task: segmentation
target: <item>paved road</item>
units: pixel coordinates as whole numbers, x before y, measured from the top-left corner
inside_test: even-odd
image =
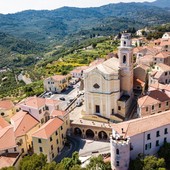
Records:
[[[82,148],[83,148],[85,142],[80,138],[67,136],[67,140],[70,142],[71,146],[70,148],[66,146],[63,148],[61,152],[54,160],[55,161],[58,163],[64,158],[67,157],[71,157],[73,152],[78,151]]]

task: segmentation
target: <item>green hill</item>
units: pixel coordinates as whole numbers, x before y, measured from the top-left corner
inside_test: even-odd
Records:
[[[37,60],[37,54],[39,54],[45,50],[44,46],[31,42],[27,40],[22,40],[14,37],[8,34],[1,32],[0,33],[0,60],[1,60],[0,64],[0,68],[6,66],[24,66],[29,65]]]
[[[29,40],[47,44],[51,43],[52,44],[58,43],[60,44],[65,42],[64,38],[68,36],[73,35],[79,34],[79,32],[86,31],[90,32],[93,28],[102,29],[106,24],[109,31],[107,31],[107,35],[117,33],[120,29],[126,29],[129,25],[129,20],[131,26],[138,28],[143,27],[149,25],[159,24],[163,23],[170,22],[170,11],[156,7],[150,6],[140,3],[120,3],[118,4],[111,4],[96,8],[81,8],[65,7],[51,11],[45,10],[38,11],[30,10],[14,14],[0,15],[0,31],[5,32],[20,38],[29,39]],[[106,35],[106,31],[100,31],[100,35]],[[127,24],[124,23],[127,21]]]

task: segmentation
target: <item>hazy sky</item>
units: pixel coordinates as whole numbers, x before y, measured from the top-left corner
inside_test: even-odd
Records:
[[[54,9],[65,6],[82,7],[95,7],[111,3],[126,2],[134,2],[153,1],[155,0],[0,0],[0,13],[6,14],[9,13],[14,13],[20,11],[31,9],[37,9],[35,10],[46,9]]]

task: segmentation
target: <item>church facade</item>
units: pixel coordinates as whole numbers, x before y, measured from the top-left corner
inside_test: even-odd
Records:
[[[86,114],[91,115],[98,115],[110,119],[112,115],[119,115],[124,118],[126,117],[133,97],[133,62],[132,58],[133,56],[131,42],[131,34],[126,33],[121,36],[121,42],[119,47],[118,58],[113,58],[109,59],[98,65],[91,67],[84,72],[84,78],[85,100],[85,104]]]

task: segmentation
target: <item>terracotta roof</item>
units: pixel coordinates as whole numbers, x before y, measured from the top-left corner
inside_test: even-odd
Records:
[[[154,58],[165,58],[170,57],[170,52],[161,52],[157,54]]]
[[[10,125],[5,119],[0,116],[0,130]]]
[[[136,68],[139,67],[145,70],[146,72],[150,67],[151,66],[144,64],[140,64],[136,66]]]
[[[162,40],[160,46],[163,46],[170,45],[170,39],[166,39],[168,40]]]
[[[170,111],[166,111],[158,114],[152,115],[142,118],[135,119],[116,124],[112,124],[112,128],[119,133],[119,135],[126,137],[129,137],[149,131],[160,127],[165,126],[170,124]],[[122,133],[122,129],[123,127],[123,132],[125,133]]]
[[[155,73],[154,76],[155,79],[159,79],[163,73],[160,71],[159,71]]]
[[[120,68],[119,67],[119,59],[117,58],[111,58],[107,60],[100,64],[96,65],[95,65],[91,67],[86,70],[85,69],[85,73],[87,73],[95,69],[97,69],[105,74],[113,74],[117,73],[116,74],[118,73]]]
[[[23,136],[24,135],[28,132],[39,123],[38,121],[29,114],[28,113],[23,111],[20,111],[16,113],[11,119],[11,123],[13,124],[14,128],[15,137]]]
[[[77,72],[75,73],[81,73],[82,71],[87,69],[88,68],[90,67],[86,66],[80,66],[82,67],[76,67],[73,71],[72,69],[71,73]]]
[[[36,108],[40,108],[46,105],[55,105],[60,102],[59,100],[47,99],[34,96],[35,97],[30,97],[19,103],[19,104],[24,105],[26,105],[30,107]]]
[[[11,148],[16,147],[16,144],[14,134],[14,130],[12,126],[10,125],[2,129],[0,129],[0,151],[3,150],[5,150]]]
[[[162,63],[157,63],[159,64],[155,64],[158,65],[161,69],[163,71],[170,71],[170,66],[167,65]]]
[[[13,166],[19,154],[10,154],[10,156],[6,155],[8,156],[0,156],[0,169],[6,167],[8,167]]]
[[[9,100],[0,100],[0,109],[2,109],[9,110],[13,108],[14,106],[13,102]]]
[[[154,90],[149,92],[148,93],[150,94],[141,97],[138,99],[138,103],[139,107],[151,105],[162,102],[169,101],[170,99],[166,93],[158,90]]]
[[[68,113],[66,111],[58,110],[53,110],[51,114],[51,116],[55,117],[60,116],[64,116]]]
[[[60,119],[56,117],[56,118],[51,119],[42,126],[34,133],[31,135],[34,137],[40,138],[47,139],[59,128],[63,125],[64,122]]]
[[[100,64],[104,62],[106,60],[104,58],[100,58],[98,59],[97,59],[90,63],[89,66],[92,66]]]
[[[60,81],[68,77],[68,75],[57,75],[50,77],[55,81]]]
[[[170,85],[168,84],[154,83],[155,84],[151,84],[149,87],[156,89],[165,90],[166,91],[170,91]]]

